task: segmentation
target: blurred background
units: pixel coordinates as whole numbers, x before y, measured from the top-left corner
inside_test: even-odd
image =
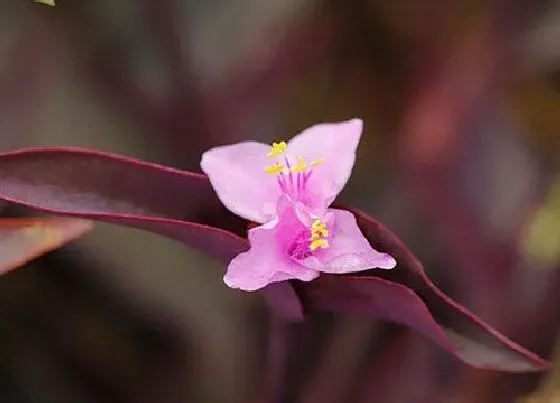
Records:
[[[287,138],[315,123],[361,117],[366,125],[353,176],[340,201],[366,211],[392,229],[423,262],[429,275],[443,290],[516,341],[547,357],[552,357],[560,319],[560,1],[515,0],[474,1],[466,0],[299,0],[59,0],[55,8],[24,0],[0,1],[0,150],[29,146],[78,146],[110,151],[197,172],[201,153],[212,146],[251,139],[267,142]],[[148,233],[101,224],[86,237],[0,278],[0,403],[87,403],[264,402],[262,391],[267,345],[268,310],[259,295],[234,292],[222,284],[224,266],[193,250]],[[471,369],[408,328],[368,318],[318,313],[292,329],[281,401],[286,403],[437,402],[560,402],[560,369],[545,374],[513,375]],[[3,205],[3,216],[23,216],[29,212]]]

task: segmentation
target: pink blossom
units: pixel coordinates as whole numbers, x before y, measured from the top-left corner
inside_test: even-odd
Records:
[[[269,145],[256,142],[247,142],[213,148],[202,155],[201,166],[223,204],[232,212],[246,219],[263,225],[249,230],[250,249],[240,254],[230,262],[224,281],[230,287],[250,291],[256,290],[274,282],[292,279],[307,281],[314,280],[321,272],[341,274],[376,268],[391,269],[397,264],[392,257],[373,249],[360,231],[353,215],[346,211],[328,208],[349,179],[355,160],[355,156],[362,130],[362,120],[354,119],[345,122],[315,125],[298,134],[287,143],[283,141]]]

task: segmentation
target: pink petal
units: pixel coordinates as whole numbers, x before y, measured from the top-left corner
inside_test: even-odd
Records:
[[[249,230],[249,241],[251,248],[246,252],[241,253],[230,262],[224,281],[230,288],[237,288],[247,291],[254,291],[271,283],[291,279],[298,279],[304,281],[310,281],[318,276],[319,272],[306,267],[289,257],[286,252],[289,244],[298,232],[305,228],[298,219],[292,203],[286,202],[285,198],[280,198],[278,218],[262,226]]]
[[[293,157],[302,156],[308,163],[314,160],[325,159],[322,164],[315,167],[307,185],[310,194],[321,207],[326,208],[333,201],[343,188],[349,179],[356,157],[356,151],[362,132],[363,122],[359,119],[352,119],[345,122],[320,124],[308,128],[290,140],[288,144],[288,153]]]
[[[208,176],[213,187],[222,203],[232,212],[248,220],[260,223],[264,223],[273,219],[276,214],[276,204],[280,191],[275,177],[265,173],[265,167],[272,163],[266,156],[271,146],[255,142],[244,142],[238,144],[216,147],[211,149],[203,154],[201,162],[201,168]]]
[[[373,249],[358,227],[355,217],[350,212],[341,210],[331,209],[334,217],[330,228],[329,241],[329,247],[316,252],[316,256],[324,265],[321,271],[334,274],[340,274],[360,271],[375,268],[390,269],[396,267],[396,260],[388,254],[379,252]]]

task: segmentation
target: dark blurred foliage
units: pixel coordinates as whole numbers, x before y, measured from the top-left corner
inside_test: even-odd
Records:
[[[354,175],[340,200],[368,212],[393,229],[423,261],[429,274],[441,288],[515,340],[545,356],[551,356],[560,316],[560,2],[532,0],[458,1],[414,1],[108,0],[60,0],[55,8],[23,0],[3,0],[0,5],[0,149],[28,146],[86,146],[197,171],[201,153],[212,146],[250,139],[269,141],[285,138],[314,123],[362,117],[366,125]],[[261,402],[263,379],[279,369],[266,367],[270,353],[284,358],[288,371],[277,374],[284,402],[320,403],[353,402],[515,402],[542,386],[531,402],[552,402],[560,398],[559,375],[515,375],[470,369],[410,329],[361,317],[317,313],[289,330],[287,346],[278,346],[268,328],[269,314],[261,296],[231,291],[221,283],[224,266],[174,242],[134,230],[99,224],[90,236],[0,278],[0,401],[34,403],[147,402]],[[30,213],[8,205],[2,211],[4,216],[22,216]]]

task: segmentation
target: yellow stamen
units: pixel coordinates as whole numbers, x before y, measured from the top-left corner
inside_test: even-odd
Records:
[[[268,166],[265,167],[265,171],[269,174],[276,175],[280,173],[284,170],[284,165],[280,164],[281,163],[276,163],[276,164]]]
[[[314,160],[310,163],[311,168],[312,167],[319,166],[325,162],[325,158],[319,158]]]
[[[320,238],[322,239],[317,239],[312,241],[310,245],[310,250],[313,251],[319,248],[325,249],[323,248],[328,248],[329,246],[328,240],[324,239]]]
[[[311,227],[312,233],[312,237],[314,234],[318,234],[324,237],[328,237],[329,232],[325,224],[325,223],[318,219],[312,223],[312,229]]]
[[[322,235],[318,233],[314,232],[312,232],[311,236],[311,240],[313,241],[319,239],[323,238],[322,237]]]
[[[322,220],[317,219],[312,222],[311,228],[311,239],[310,250],[313,251],[319,248],[329,248],[329,243],[327,239],[329,232],[325,224]]]
[[[307,165],[303,157],[299,156],[297,159],[297,164],[291,167],[291,171],[295,173],[302,172],[306,170],[307,169]]]
[[[267,153],[267,157],[274,157],[278,155],[283,154],[286,150],[287,146],[287,142],[282,141],[278,143],[273,143],[272,146],[271,150]]]

